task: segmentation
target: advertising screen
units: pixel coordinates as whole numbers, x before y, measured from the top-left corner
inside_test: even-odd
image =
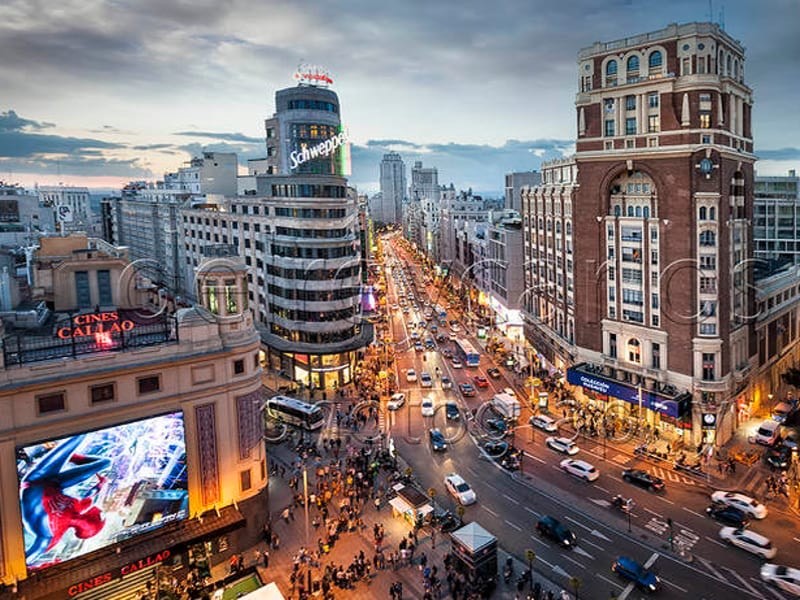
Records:
[[[24,532],[26,563],[31,572],[77,557],[188,516],[188,490],[183,414],[176,412],[27,446],[17,448],[17,467],[20,484],[20,503]]]

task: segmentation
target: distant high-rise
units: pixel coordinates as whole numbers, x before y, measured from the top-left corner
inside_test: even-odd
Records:
[[[423,168],[421,161],[416,161],[411,171],[412,177],[410,192],[410,200],[419,202],[421,219],[418,230],[423,251],[434,260],[438,260],[438,244],[440,191],[438,181],[438,170],[434,167]]]
[[[795,170],[790,170],[786,176],[756,176],[754,183],[754,224],[753,228],[754,248],[754,257],[762,259],[766,259],[795,264],[800,264],[800,193],[800,181]]]
[[[381,202],[376,206],[377,209],[373,215],[373,220],[385,223],[400,223],[402,219],[402,210],[406,189],[406,176],[405,165],[400,155],[394,151],[384,155],[380,165]]]

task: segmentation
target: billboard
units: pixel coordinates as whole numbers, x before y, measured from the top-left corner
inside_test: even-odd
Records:
[[[17,448],[17,468],[20,485],[20,503],[24,534],[26,562],[29,571],[36,571],[77,557],[188,516],[188,488],[183,413],[176,412],[54,440]]]

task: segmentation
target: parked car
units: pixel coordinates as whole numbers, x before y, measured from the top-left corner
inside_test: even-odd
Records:
[[[561,461],[560,466],[562,470],[570,474],[586,481],[594,481],[599,478],[600,474],[598,470],[591,464],[581,460],[569,459],[565,459]]]
[[[449,420],[456,420],[460,419],[460,414],[458,406],[455,402],[451,401],[446,403],[445,408],[446,418]]]
[[[573,455],[577,454],[580,450],[574,441],[567,438],[559,437],[548,437],[546,440],[546,445],[553,450],[564,454]]]
[[[735,492],[716,491],[711,494],[711,502],[720,503],[738,508],[752,517],[758,519],[764,519],[768,513],[767,508],[756,500],[746,495]]]
[[[556,432],[557,430],[556,420],[549,416],[545,415],[533,415],[529,420],[529,424],[535,427],[543,430],[547,432]]]
[[[435,338],[437,342],[442,343],[446,341],[447,341],[447,336],[441,333],[439,333]],[[443,356],[448,356],[452,352],[448,350],[443,350],[442,353]],[[449,354],[445,354],[446,351]]]
[[[413,368],[409,368],[406,372],[406,378],[407,382],[416,382],[417,380],[417,376],[415,371]]]
[[[459,385],[462,394],[466,397],[471,397],[476,395],[476,389],[472,384],[468,383],[463,383]]]
[[[749,529],[737,529],[733,527],[724,527],[719,531],[719,536],[728,543],[743,549],[764,559],[772,559],[777,553],[777,549],[768,538]]]
[[[769,446],[773,445],[780,437],[781,424],[776,421],[770,419],[763,422],[756,431],[755,438],[755,442],[761,444]]]
[[[484,450],[494,459],[501,459],[509,450],[509,445],[507,442],[500,440],[490,440],[483,443]]]
[[[492,378],[500,378],[501,374],[500,370],[494,367],[487,369],[487,374]]]
[[[707,514],[712,518],[726,525],[738,528],[744,528],[749,525],[750,520],[746,514],[741,510],[735,507],[722,504],[713,504],[706,509]]]
[[[425,342],[425,346],[428,350],[432,350],[435,348],[435,344],[433,339],[431,338],[426,338]]]
[[[620,556],[612,563],[611,570],[623,579],[633,583],[642,590],[649,592],[654,592],[658,590],[660,586],[660,579],[652,572],[647,570],[639,563],[630,557],[624,556]]]
[[[435,407],[433,399],[428,397],[422,399],[421,406],[421,413],[423,417],[432,417],[435,411]]]
[[[445,451],[447,448],[447,443],[444,436],[438,428],[429,429],[429,440],[432,450],[436,452],[441,451]]]
[[[627,469],[622,472],[622,478],[625,482],[630,483],[653,492],[659,492],[665,490],[665,484],[662,479],[640,469]]]
[[[566,547],[574,547],[577,539],[574,533],[552,516],[544,516],[538,522],[536,526],[537,532],[541,535],[549,538]]]
[[[437,509],[432,512],[429,515],[428,523],[438,528],[441,532],[446,533],[453,531],[459,528],[463,525],[462,521],[456,516],[449,511],[441,509]]]
[[[488,381],[485,377],[480,375],[477,375],[473,377],[475,384],[478,388],[486,388],[490,385]]]
[[[469,505],[474,503],[477,501],[477,497],[474,491],[458,473],[451,473],[445,476],[445,485],[449,493],[462,505]]]
[[[403,406],[405,402],[405,394],[401,393],[394,393],[390,398],[387,404],[387,409],[392,411],[397,410]]]
[[[776,445],[765,450],[764,457],[765,462],[772,468],[780,470],[787,470],[791,465],[791,460],[792,450],[786,446],[780,445]]]
[[[800,598],[800,570],[785,566],[768,563],[763,565],[760,570],[760,575],[762,580],[775,586],[780,589]]]

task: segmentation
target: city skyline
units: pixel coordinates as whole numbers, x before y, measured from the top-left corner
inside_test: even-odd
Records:
[[[302,61],[322,64],[330,70],[353,145],[353,174],[350,180],[362,192],[377,192],[379,163],[384,152],[399,151],[407,165],[418,159],[439,169],[441,182],[478,190],[502,190],[504,172],[539,168],[540,161],[565,156],[574,151],[578,50],[593,43],[660,29],[674,22],[722,20],[722,5],[689,0],[662,7],[653,2],[613,1],[600,12],[588,1],[558,7],[547,3],[506,2],[487,15],[480,4],[434,5],[407,3],[400,7],[350,3],[346,6],[315,4],[311,9],[275,1],[264,7],[208,4],[193,6],[148,4],[68,3],[59,11],[41,10],[34,4],[14,1],[0,9],[0,48],[5,56],[17,57],[1,66],[7,90],[0,108],[0,178],[26,185],[59,183],[114,188],[132,179],[157,180],[203,150],[238,152],[240,164],[264,154],[263,120],[273,115],[275,91],[292,85],[291,72]],[[783,122],[792,114],[793,81],[785,75],[798,58],[788,0],[772,0],[755,15],[745,1],[724,4],[725,30],[747,48],[746,83],[755,91],[754,132],[758,174],[781,174],[800,165],[797,130]]]

